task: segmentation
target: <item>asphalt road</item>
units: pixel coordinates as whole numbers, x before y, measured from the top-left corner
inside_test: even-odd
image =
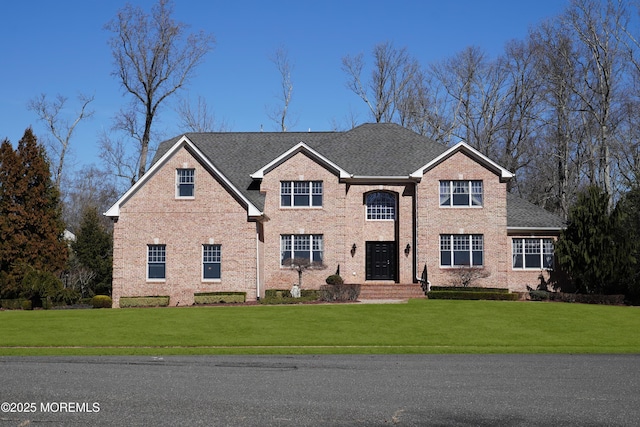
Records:
[[[269,425],[284,426],[347,425],[378,426],[402,425],[465,426],[571,426],[640,425],[640,355],[394,355],[388,356],[213,356],[191,357],[0,357],[0,426],[186,426]]]

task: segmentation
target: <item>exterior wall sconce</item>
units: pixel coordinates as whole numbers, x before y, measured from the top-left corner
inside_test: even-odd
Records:
[[[411,245],[408,243],[405,248],[404,251],[405,255],[409,255],[411,249]]]
[[[351,248],[351,249],[350,253],[353,258],[356,252],[357,247],[355,243],[354,243]]]

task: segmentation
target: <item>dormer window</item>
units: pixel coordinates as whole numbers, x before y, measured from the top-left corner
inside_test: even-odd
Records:
[[[323,199],[323,181],[281,181],[281,207],[322,207]]]
[[[194,198],[195,170],[193,169],[177,169],[177,192],[176,194],[177,198]]]

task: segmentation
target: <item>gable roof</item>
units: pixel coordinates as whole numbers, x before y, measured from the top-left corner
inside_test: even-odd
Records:
[[[511,232],[558,232],[566,227],[565,221],[560,217],[516,195],[507,193],[507,229]]]
[[[242,194],[248,200],[261,211],[264,206],[264,195],[260,193],[254,179],[259,179],[273,167],[299,152],[303,152],[319,162],[342,178],[356,179],[360,177],[393,177],[409,179],[412,172],[429,160],[447,151],[447,147],[396,124],[386,123],[380,124],[364,124],[345,132],[230,132],[188,133],[184,135]],[[154,166],[183,136],[164,141],[160,145],[152,162]]]

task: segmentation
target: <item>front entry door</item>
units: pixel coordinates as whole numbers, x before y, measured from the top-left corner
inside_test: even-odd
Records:
[[[366,242],[366,280],[396,280],[396,242],[375,242]]]

